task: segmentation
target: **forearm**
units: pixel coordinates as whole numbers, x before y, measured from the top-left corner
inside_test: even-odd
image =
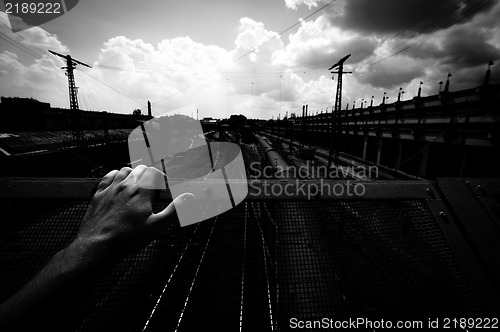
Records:
[[[76,240],[65,249],[57,253],[43,269],[27,284],[23,288],[0,307],[0,329],[21,317],[36,305],[41,303],[65,287],[70,285],[75,289],[73,285],[78,277],[100,265],[104,266],[121,258],[143,247],[162,231],[166,225],[177,220],[175,205],[180,206],[195,196],[191,194],[185,194],[178,197],[162,211],[158,213],[153,213],[152,204],[154,191],[137,186],[138,180],[146,179],[140,183],[149,183],[147,179],[163,179],[164,174],[153,168],[138,166],[133,170],[127,167],[108,173],[100,183],[83,219]]]
[[[12,297],[0,306],[0,329],[7,326],[37,304],[65,286],[81,274],[87,271],[99,263],[99,255],[97,255],[99,245],[95,240],[93,243],[85,242],[77,239],[66,248],[57,253],[49,262],[34,278]]]

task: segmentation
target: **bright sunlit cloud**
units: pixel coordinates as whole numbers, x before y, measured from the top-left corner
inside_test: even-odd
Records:
[[[199,41],[188,35],[180,35],[151,42],[146,33],[142,36],[122,35],[117,34],[100,41],[100,48],[92,51],[91,69],[79,66],[75,72],[80,108],[129,114],[137,107],[145,113],[148,100],[152,102],[154,115],[161,115],[183,106],[196,104],[201,117],[225,118],[232,114],[243,114],[251,118],[271,118],[299,111],[304,102],[315,112],[330,110],[335,101],[336,84],[327,69],[345,55],[352,54],[345,67],[353,73],[344,77],[343,106],[375,97],[375,103],[379,103],[384,92],[393,98],[401,86],[410,98],[416,93],[420,81],[424,82],[424,94],[435,94],[438,82],[453,72],[453,89],[469,88],[480,84],[488,61],[500,59],[500,29],[496,21],[500,13],[500,4],[486,1],[465,1],[460,9],[452,0],[437,6],[433,1],[412,2],[413,11],[400,9],[402,3],[395,0],[383,0],[377,7],[367,0],[337,1],[306,21],[297,16],[298,26],[282,34],[269,28],[267,22],[246,16],[232,18],[233,29],[226,31],[235,39],[231,48]],[[0,13],[1,32],[10,43],[2,43],[0,50],[0,84],[3,96],[31,97],[51,104],[55,107],[68,107],[67,79],[62,68],[64,61],[47,53],[48,49],[64,54],[70,53],[72,40],[65,40],[39,26],[16,34],[9,30],[6,14]],[[293,14],[303,9],[316,8],[329,2],[317,0],[284,0],[281,11]],[[388,8],[399,8],[404,20],[415,24],[388,22],[376,18],[378,11],[387,18],[394,17],[397,22],[403,18],[388,15]],[[436,22],[433,29],[424,29],[428,23]],[[455,16],[447,16],[446,10],[455,10]],[[493,79],[499,71],[494,67]],[[363,19],[354,23],[353,18]]]

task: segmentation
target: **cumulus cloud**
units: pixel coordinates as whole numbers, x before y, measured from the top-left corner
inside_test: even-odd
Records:
[[[263,23],[247,18],[241,18],[239,24],[234,50],[226,50],[217,46],[199,43],[186,36],[163,40],[155,46],[140,39],[133,40],[123,36],[114,37],[105,42],[94,65],[97,70],[95,74],[123,93],[137,100],[152,100],[154,109],[156,115],[190,104],[197,104],[201,114],[220,117],[230,116],[237,109],[247,106],[245,114],[259,114],[254,101],[252,109],[246,100],[268,100],[264,107],[269,108],[273,100],[263,95],[270,86],[261,82],[266,80],[258,77],[272,68],[271,59],[273,52],[284,47],[278,33],[266,29]],[[255,85],[249,85],[253,80]],[[277,81],[272,79],[267,81]]]
[[[299,5],[305,5],[309,7],[309,9],[313,7],[317,7],[321,0],[285,0],[285,3],[288,8],[295,10],[297,10]]]
[[[195,104],[202,108],[211,108],[220,107],[225,95],[225,84],[218,71],[228,65],[231,61],[231,53],[217,46],[200,44],[187,37],[180,37],[161,41],[156,47],[139,39],[133,40],[123,36],[118,36],[109,40],[103,44],[96,66],[105,69],[117,68],[118,72],[114,71],[104,70],[103,77],[108,80],[116,80],[118,89],[140,100],[165,100],[159,106],[165,110],[171,110],[189,104]]]
[[[54,106],[65,107],[68,103],[67,98],[66,78],[63,71],[59,69],[63,64],[61,60],[44,51],[44,50],[49,49],[59,52],[68,52],[67,46],[61,43],[56,35],[50,34],[46,31],[38,27],[36,27],[16,34],[2,27],[2,32],[10,42],[11,45],[18,45],[10,50],[4,50],[0,55],[0,84],[3,96],[31,97],[42,101],[46,101],[50,95],[50,101]],[[20,48],[28,52],[22,54],[30,58],[29,64],[24,63],[15,52],[20,51]],[[8,20],[6,13],[0,13],[0,22],[7,26]]]
[[[304,81],[299,75],[295,73],[290,69],[286,69],[280,76],[279,81],[279,85],[276,85],[272,88],[266,90],[263,94],[266,98],[272,99],[278,102],[284,103],[286,105],[291,105],[298,106],[300,97],[303,91],[301,90],[304,85]]]
[[[234,60],[246,60],[241,57],[245,57],[248,53],[248,59],[252,62],[257,62],[260,53],[264,57],[268,57],[273,52],[283,47],[283,44],[278,33],[267,30],[262,22],[258,22],[247,17],[245,17],[240,19],[239,24],[239,32],[235,41],[236,48],[234,51]]]
[[[61,53],[68,53],[69,51],[68,47],[62,43],[59,39],[57,35],[51,34],[44,30],[39,27],[35,27],[18,33],[17,34],[23,37],[20,41],[23,45],[30,47],[36,47],[37,49],[44,50],[49,49]]]
[[[289,35],[289,42],[285,49],[276,51],[273,55],[273,63],[277,65],[285,65],[289,67],[296,66],[300,66],[304,68],[316,68],[333,64],[337,60],[343,57],[347,54],[353,54],[353,58],[357,58],[364,54],[370,54],[374,51],[378,44],[375,37],[364,36],[357,33],[351,32],[343,31],[336,27],[332,26],[324,16],[321,16],[315,20],[308,22],[303,22],[297,32]]]
[[[267,28],[264,23],[245,16],[238,21],[233,49],[200,43],[187,36],[166,39],[152,45],[143,39],[132,39],[126,36],[116,36],[104,41],[92,69],[81,68],[75,72],[82,107],[130,114],[134,108],[144,108],[147,100],[152,101],[155,116],[190,104],[196,104],[202,116],[226,117],[237,112],[252,117],[268,118],[289,112],[299,112],[304,103],[310,104],[310,109],[319,111],[334,104],[336,85],[327,70],[333,63],[348,54],[352,54],[345,67],[354,73],[344,77],[343,104],[370,100],[373,95],[377,105],[386,91],[393,101],[400,86],[407,92],[406,98],[417,92],[420,81],[424,82],[424,95],[437,93],[437,82],[445,80],[448,72],[452,73],[452,90],[472,87],[480,84],[488,61],[492,60],[498,63],[500,51],[500,28],[497,22],[500,12],[500,3],[488,9],[473,6],[479,2],[471,0],[458,2],[449,0],[438,3],[427,1],[404,1],[406,8],[398,1],[338,0],[328,7],[328,11],[309,21],[302,21],[297,30],[281,35]],[[61,69],[62,60],[49,54],[26,60],[27,55],[12,47],[0,54],[0,81],[3,95],[34,97],[61,107],[68,107],[67,80]],[[40,49],[51,49],[64,54],[70,52],[57,36],[38,27],[21,32],[22,37],[11,35],[19,43],[36,52]],[[472,13],[439,31],[418,33],[427,24],[440,15],[446,15],[443,8],[451,9],[455,18],[460,18],[456,13]],[[300,6],[316,7],[326,2],[322,0],[285,0],[285,6],[294,11]],[[87,75],[89,75],[121,92],[111,90]],[[500,75],[497,66],[493,66],[493,77]],[[0,20],[5,20],[5,14],[0,13]],[[143,107],[128,98],[137,100]]]
[[[63,73],[48,56],[35,60],[31,65],[23,65],[16,54],[5,50],[0,56],[0,84],[2,87],[2,96],[34,98],[43,101],[47,101],[49,95],[52,105],[58,107],[66,107],[68,103],[67,98],[67,89],[66,84],[67,80]]]
[[[24,46],[28,47],[29,49],[34,48],[36,53],[42,53],[44,50],[49,49],[58,52],[68,52],[68,47],[62,44],[57,35],[51,34],[39,27],[35,27],[16,33],[14,33],[6,27],[10,27],[10,23],[7,14],[0,12],[0,25],[2,25],[2,31],[7,37],[12,39]]]
[[[218,46],[199,43],[186,36],[163,40],[156,45],[151,45],[140,39],[132,40],[124,36],[118,36],[110,39],[104,43],[95,66],[100,69],[105,81],[116,82],[115,87],[119,90],[140,100],[161,101],[152,105],[160,113],[190,104],[196,104],[202,113],[220,117],[228,116],[233,113],[235,108],[250,107],[244,100],[264,98],[263,94],[268,87],[262,84],[258,76],[271,68],[271,54],[283,46],[278,33],[266,29],[263,23],[247,18],[241,18],[239,24],[234,49],[226,50]],[[252,112],[252,108],[247,108],[247,114]],[[254,80],[254,85],[249,85]]]

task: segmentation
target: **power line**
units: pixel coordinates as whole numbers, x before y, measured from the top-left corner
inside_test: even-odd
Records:
[[[337,0],[333,0],[316,10],[312,13],[307,16],[302,20],[294,24],[283,30],[266,41],[255,47],[234,60],[233,59],[233,64],[239,61],[253,52],[259,48],[265,45],[283,34],[288,31],[292,29],[306,20],[334,3]],[[177,92],[171,94],[151,104],[153,105],[157,104],[171,97],[176,93],[184,91],[197,85],[202,81],[215,74],[220,72],[224,72],[223,70],[219,69],[208,75],[202,80],[192,84],[183,89],[182,89]]]
[[[425,34],[425,31],[435,27],[439,22],[456,13],[457,12],[449,12],[443,16],[422,28],[411,37],[402,42],[392,47],[386,52],[386,56],[380,59],[366,64],[369,65],[377,64],[405,51],[410,48],[433,36],[443,30],[451,26],[460,20],[473,14],[479,10],[490,4],[494,0],[482,0],[467,9],[457,17],[447,21],[441,26],[432,31],[431,33]],[[415,24],[427,16],[438,7],[443,4],[441,1],[440,3],[427,12],[418,19],[414,21],[398,32],[391,37],[385,40],[379,47],[384,44],[388,40],[393,39],[400,35],[407,29]],[[368,58],[373,52],[368,52],[352,61],[355,62],[359,62]],[[308,72],[312,72],[322,70],[325,65],[320,65],[315,67],[309,68]],[[403,49],[397,50],[398,48],[407,44],[412,40],[418,38],[419,38],[417,42],[406,46]],[[389,52],[396,50],[396,52],[392,53]]]
[[[418,41],[403,48],[378,60],[371,62],[365,65],[372,65],[380,63],[394,56],[403,52],[416,45],[417,45],[423,41],[428,39],[443,30],[451,26],[455,23],[464,18],[469,16],[474,13],[478,9],[480,9],[486,6],[495,0],[483,0],[478,3],[474,5],[467,9],[457,17],[453,18],[448,21],[443,25],[435,30],[431,33],[422,36],[423,32],[435,26],[438,22],[451,15],[455,12],[450,12],[439,19],[428,25],[419,31],[416,35],[393,47],[389,51],[395,50],[401,46],[406,44],[417,37],[421,37]]]
[[[40,59],[40,55],[37,54],[31,50],[14,39],[9,37],[9,36],[2,32],[0,32],[0,38],[4,40],[13,46],[28,54],[36,59]]]
[[[240,60],[248,55],[252,53],[259,48],[263,46],[280,36],[286,32],[292,29],[317,13],[323,10],[335,2],[337,0],[332,0],[332,1],[326,4],[307,16],[303,19],[299,21],[287,28],[277,34],[261,44],[252,49],[236,59],[236,60],[233,61],[236,62]]]
[[[300,63],[300,67],[296,66],[292,67],[295,69],[308,68],[307,72],[313,72],[321,70],[330,63],[329,59],[328,62],[324,61],[325,62],[312,61]],[[401,34],[409,28],[426,17],[432,12],[443,4],[445,2],[441,2],[429,10],[423,15],[406,26],[391,37],[384,40],[379,46],[379,47],[387,41],[395,38]],[[257,70],[261,68],[263,69],[266,67],[253,67],[249,68],[245,68],[237,69],[233,71],[229,71],[230,73],[240,71],[248,71]],[[353,62],[357,62],[362,61],[370,56],[373,52],[368,52],[355,59]],[[266,72],[269,73],[269,76],[281,74],[283,71],[272,71],[270,74],[268,69]],[[320,63],[317,65],[312,67],[308,65],[315,63]],[[449,13],[440,19],[440,20],[451,14]],[[330,5],[331,3],[327,4]],[[318,9],[321,10],[322,8]]]
[[[429,10],[423,15],[418,18],[390,37],[389,38],[385,38],[378,46],[379,47],[383,45],[387,40],[392,40],[399,36],[401,34],[406,31],[412,26],[426,17],[432,12],[446,2],[442,1],[435,6]],[[358,62],[362,61],[367,58],[372,54],[372,52],[368,52],[351,61],[354,62]]]
[[[16,34],[28,43],[33,47],[43,53],[41,55],[30,49],[5,33],[0,31],[0,38],[4,40],[13,46],[17,48],[38,60],[49,63],[57,68],[54,63],[48,60],[43,58],[45,52],[27,39],[19,34]],[[128,95],[116,89],[102,81],[84,71],[80,71],[102,84],[116,92],[126,97],[136,103],[142,106],[143,104],[134,99]],[[10,29],[10,27],[2,22],[0,23],[4,26]]]
[[[309,18],[333,4],[337,0],[332,0],[332,1],[319,8],[300,21],[288,27],[272,37],[242,55],[233,61],[235,63],[239,61],[261,47],[267,44],[278,37],[297,26]],[[55,67],[55,64],[43,58],[44,51],[24,37],[20,35],[19,36],[33,47],[42,53],[42,55],[38,54],[34,51],[23,45],[14,39],[2,33],[7,39],[0,37],[8,42],[12,45],[33,57],[42,61],[48,62]],[[122,92],[84,71],[80,71],[85,74],[114,91],[126,97],[138,105],[142,106],[143,104],[126,94]],[[248,78],[276,76],[268,72],[257,75],[248,76]],[[107,66],[101,65],[102,69],[124,70],[116,66]],[[199,81],[186,87],[177,92],[184,91],[200,83]],[[273,79],[257,81],[254,83],[263,83],[277,80],[277,78],[271,78]],[[157,104],[169,98],[174,94],[170,94],[170,95],[157,101],[152,104]],[[133,71],[148,72],[152,70],[141,69],[137,69]],[[207,78],[218,72],[223,71],[219,69],[213,73],[207,76]],[[282,70],[278,71],[275,71],[276,75],[282,73]],[[0,22],[1,24],[10,29],[10,27],[2,22]],[[140,109],[145,109],[144,106]],[[253,70],[252,68],[247,70]]]
[[[84,71],[80,71],[83,73],[97,81],[105,86],[122,95],[126,97],[132,101],[142,106],[142,103],[141,103],[124,93],[114,88],[108,84],[100,80],[94,76]]]
[[[24,37],[19,33],[18,33],[14,35],[17,36],[21,38],[25,41],[31,45],[39,51],[40,51],[40,56],[38,53],[37,56],[42,57],[46,52]],[[0,24],[8,28],[8,31],[12,29],[9,26],[2,22],[0,22]],[[14,38],[10,37],[9,37],[10,39],[15,40]],[[19,44],[21,45],[20,42]],[[6,35],[5,33],[4,35]]]

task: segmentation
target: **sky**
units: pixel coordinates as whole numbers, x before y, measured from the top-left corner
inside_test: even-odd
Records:
[[[346,54],[351,54],[343,69],[353,72],[343,77],[342,108],[362,105],[360,101],[380,103],[385,91],[391,103],[396,101],[400,87],[404,91],[403,100],[414,97],[422,81],[422,96],[437,94],[441,82],[451,73],[450,91],[472,88],[482,84],[488,62],[493,60],[492,81],[500,83],[500,1],[492,0],[251,0],[172,1],[87,0],[79,2],[70,12],[37,27],[14,33],[2,3],[0,5],[0,95],[6,97],[27,97],[50,103],[54,107],[69,108],[68,87],[62,60],[50,54],[48,49],[71,56],[93,68],[78,66],[75,75],[80,109],[130,114],[135,108],[147,112],[147,100],[152,103],[153,115],[174,114],[178,108],[195,104],[200,117],[225,118],[232,114],[243,114],[249,118],[270,119],[301,112],[302,105],[307,104],[310,112],[330,112],[334,104],[337,78],[333,80],[329,68]]]

